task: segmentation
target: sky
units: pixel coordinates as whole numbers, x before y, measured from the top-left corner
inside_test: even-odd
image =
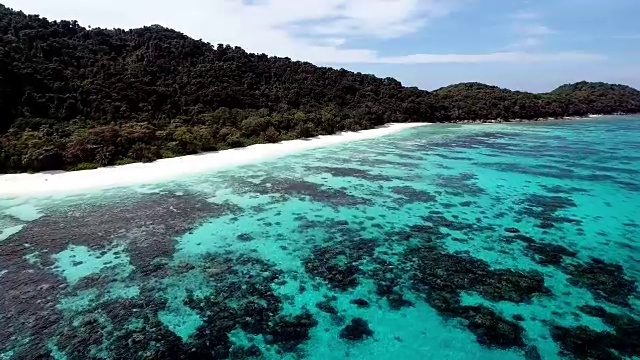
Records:
[[[621,83],[640,88],[640,23],[636,20],[640,11],[640,0],[179,0],[1,0],[6,6],[32,14],[38,14],[51,20],[78,20],[81,25],[108,28],[133,28],[155,24],[162,25],[214,44],[222,43],[240,46],[248,51],[288,57],[317,64],[395,78],[407,86],[415,86],[429,90],[459,82],[476,81],[514,89],[538,92],[548,91],[564,83],[584,80]]]

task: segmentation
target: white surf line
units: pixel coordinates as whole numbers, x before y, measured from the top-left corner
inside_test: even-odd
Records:
[[[333,135],[320,136],[306,140],[294,140],[271,144],[258,144],[247,147],[159,160],[149,163],[138,163],[80,171],[30,174],[12,174],[0,175],[0,197],[14,197],[30,195],[45,195],[59,193],[76,193],[90,190],[101,189],[140,184],[153,183],[175,179],[180,177],[242,165],[283,156],[301,151],[347,142],[374,138],[398,132],[405,129],[427,125],[429,123],[397,123],[374,129],[355,132],[345,132]]]

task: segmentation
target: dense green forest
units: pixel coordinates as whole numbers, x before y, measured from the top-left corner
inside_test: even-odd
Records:
[[[550,93],[536,94],[521,92],[475,83],[453,85],[431,92],[404,86],[397,80],[313,65],[289,59],[249,53],[238,47],[211,44],[192,39],[176,31],[156,25],[134,30],[85,29],[75,21],[53,21],[15,11],[0,5],[0,173],[61,169],[80,169],[161,158],[331,133],[344,130],[361,130],[392,122],[444,122],[491,119],[501,120],[577,116],[593,113],[640,113],[640,92],[627,86],[585,82],[562,86]]]

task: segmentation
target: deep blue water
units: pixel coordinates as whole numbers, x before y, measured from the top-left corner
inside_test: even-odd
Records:
[[[100,191],[78,195],[0,200],[0,359],[220,359],[224,358],[307,359],[631,359],[640,355],[640,117],[614,117],[549,123],[420,127],[385,137],[324,148],[252,165],[165,183]]]

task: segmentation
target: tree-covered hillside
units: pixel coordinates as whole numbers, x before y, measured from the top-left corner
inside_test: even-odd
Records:
[[[237,47],[209,44],[157,25],[131,30],[84,29],[76,21],[50,21],[34,15],[26,15],[0,5],[0,172],[12,172],[86,168],[159,158],[337,132],[370,128],[389,122],[478,120],[483,119],[524,119],[584,115],[590,113],[640,112],[640,91],[621,85],[581,83],[563,86],[548,94],[532,94],[472,83],[455,85],[432,92],[404,87],[397,80],[324,67],[263,54],[250,54]]]

